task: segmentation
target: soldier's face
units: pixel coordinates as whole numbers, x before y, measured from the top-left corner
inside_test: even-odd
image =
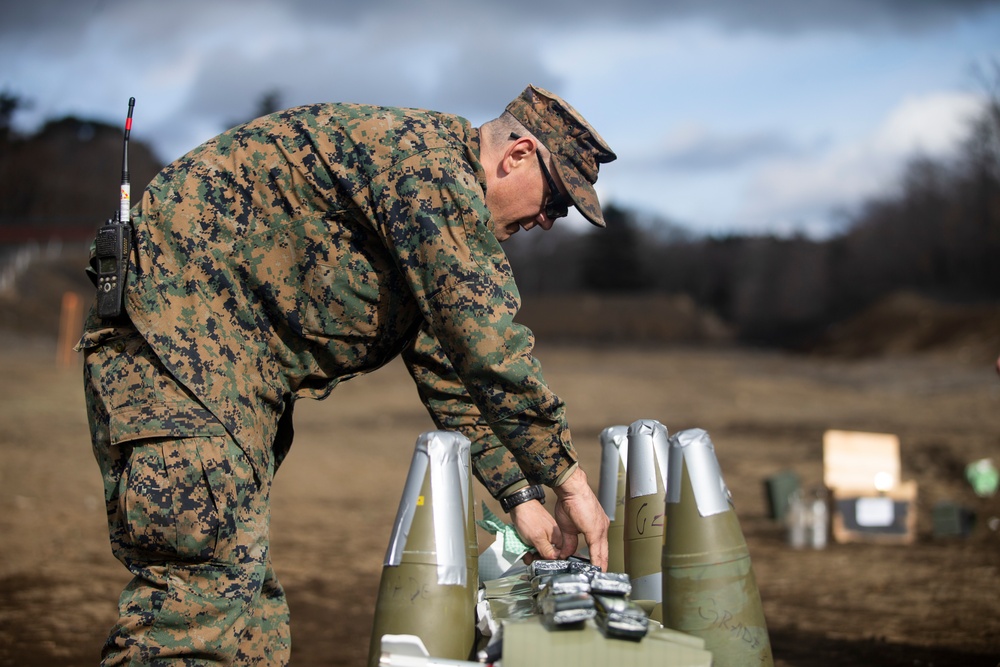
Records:
[[[541,212],[537,203],[533,205],[522,207],[534,210],[524,215],[520,215],[515,211],[510,211],[508,215],[493,215],[493,231],[499,241],[503,242],[522,229],[527,231],[537,227],[547,230],[551,228],[553,221],[549,219]]]
[[[487,203],[493,219],[493,231],[499,241],[503,242],[522,229],[527,231],[537,227],[547,230],[551,228],[555,220],[546,214],[546,205],[561,194],[556,184],[557,191],[553,193],[550,189],[550,184],[555,184],[550,175],[547,179],[540,161],[532,160],[524,163],[503,179],[499,187],[491,188],[487,193]]]

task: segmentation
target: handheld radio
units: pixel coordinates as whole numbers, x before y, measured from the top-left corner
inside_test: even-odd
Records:
[[[124,136],[122,176],[120,190],[120,203],[118,213],[99,228],[95,241],[95,252],[97,279],[97,313],[102,318],[108,319],[120,316],[123,309],[123,301],[130,249],[132,244],[132,229],[130,219],[130,179],[128,167],[128,143],[131,127],[135,97],[129,99]]]

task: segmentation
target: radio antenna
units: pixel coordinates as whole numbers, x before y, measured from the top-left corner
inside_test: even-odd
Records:
[[[122,171],[120,194],[120,200],[119,221],[124,224],[130,224],[130,178],[128,164],[128,145],[132,121],[135,98],[131,96],[128,103],[128,111],[125,126],[123,146]]]

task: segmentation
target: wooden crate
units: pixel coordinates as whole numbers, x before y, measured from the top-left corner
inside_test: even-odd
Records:
[[[898,437],[893,434],[830,430],[824,434],[823,444],[824,466],[824,483],[831,493],[831,535],[836,542],[870,542],[908,544],[914,542],[916,535],[917,485],[915,481],[901,481],[900,443]]]

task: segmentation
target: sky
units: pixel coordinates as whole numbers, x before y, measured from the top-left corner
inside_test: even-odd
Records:
[[[0,7],[0,89],[29,103],[14,118],[15,130],[32,133],[48,120],[69,115],[123,125],[129,96],[137,98],[131,137],[148,143],[166,163],[234,124],[253,117],[265,93],[276,92],[282,108],[321,101],[359,102],[434,109],[460,114],[478,125],[496,116],[530,82],[561,95],[590,121],[619,157],[603,167],[596,187],[602,200],[678,225],[696,233],[828,236],[842,230],[846,216],[868,199],[891,193],[907,161],[917,155],[944,160],[955,151],[988,92],[982,75],[1000,68],[1000,0],[505,0],[129,0],[33,0]],[[586,225],[575,215],[565,225]]]

